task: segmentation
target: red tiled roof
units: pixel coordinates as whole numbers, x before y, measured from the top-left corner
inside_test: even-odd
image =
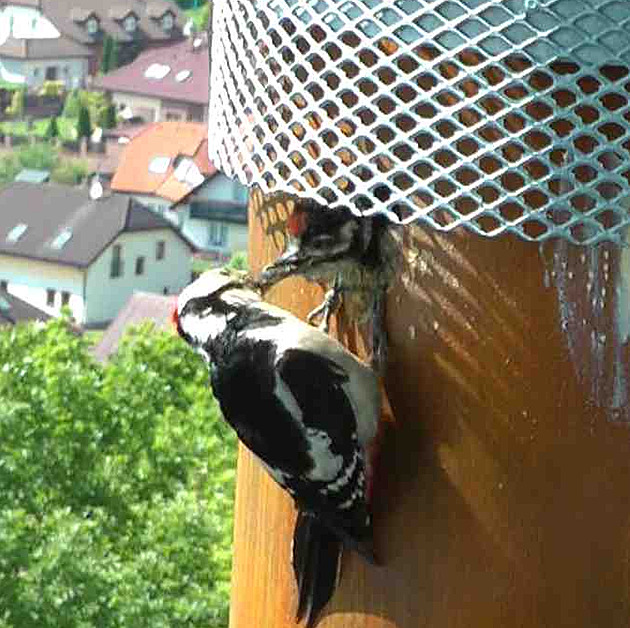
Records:
[[[131,325],[137,325],[146,321],[153,321],[158,329],[169,330],[171,314],[177,305],[177,295],[166,296],[157,294],[141,292],[135,292],[106,330],[101,340],[94,349],[93,353],[97,360],[104,361],[117,350],[119,342],[127,327]]]
[[[118,168],[111,182],[112,190],[129,193],[155,195],[175,203],[179,202],[199,186],[178,180],[175,175],[176,157],[188,157],[194,162],[202,175],[207,179],[214,175],[217,170],[207,157],[207,128],[205,124],[186,122],[162,122],[150,125],[142,132],[135,136],[125,148],[120,158]],[[149,166],[154,159],[160,157],[170,160],[164,173],[151,172]]]
[[[194,50],[190,41],[184,41],[144,52],[133,62],[105,75],[96,78],[93,83],[93,88],[116,92],[131,93],[159,99],[207,105],[209,101],[209,67],[207,46],[203,45]],[[145,73],[149,67],[155,64],[169,67],[170,71],[161,79],[147,77]]]

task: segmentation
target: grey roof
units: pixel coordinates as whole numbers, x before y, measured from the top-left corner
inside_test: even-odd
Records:
[[[32,305],[5,291],[0,288],[0,325],[13,325],[17,323],[22,322],[38,320],[45,321],[51,318],[51,316]]]
[[[100,361],[104,360],[117,350],[119,342],[127,327],[131,325],[136,325],[146,321],[153,321],[159,329],[169,329],[171,315],[177,304],[177,295],[164,295],[142,292],[134,292],[125,305],[107,328],[101,340],[93,351],[94,356]]]
[[[115,194],[106,195],[97,200],[90,200],[85,189],[52,184],[43,185],[15,182],[0,191],[0,253],[84,268],[90,265],[120,233],[166,229],[173,231],[192,249],[191,245],[171,223],[125,195]],[[6,238],[19,224],[27,226],[23,234],[14,241]]]
[[[87,47],[62,34],[59,38],[35,39],[17,39],[10,36],[0,47],[0,57],[6,57],[24,59],[80,58],[92,56],[93,52]]]
[[[49,180],[50,176],[50,170],[31,169],[25,168],[20,171],[16,176],[14,180],[18,182],[37,183],[44,183]]]
[[[155,42],[173,41],[182,38],[182,28],[186,20],[184,15],[175,2],[166,2],[162,0],[125,0],[111,4],[102,0],[41,0],[42,11],[62,33],[81,43],[88,44],[101,40],[104,32],[123,42],[137,39]],[[131,12],[140,20],[136,33],[127,33],[123,27],[122,20]],[[163,31],[161,24],[161,19],[166,11],[171,11],[175,19],[175,28],[170,32]],[[86,20],[91,14],[99,20],[100,30],[95,36],[87,33]]]

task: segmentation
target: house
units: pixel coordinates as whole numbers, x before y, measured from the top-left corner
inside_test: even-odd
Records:
[[[15,182],[0,191],[0,287],[49,314],[56,315],[62,306],[67,305],[78,323],[89,326],[99,325],[112,320],[135,290],[163,293],[176,293],[190,281],[192,246],[171,223],[127,196],[114,194],[88,195],[85,189],[51,184],[42,185]]]
[[[12,326],[19,323],[37,321],[45,321],[51,319],[50,315],[0,288],[0,327],[5,326]]]
[[[35,88],[47,80],[63,81],[66,86],[70,88],[83,85],[88,74],[89,63],[93,53],[90,48],[60,32],[48,18],[43,15],[35,2],[31,2],[32,6],[23,6],[9,5],[0,10],[0,79],[7,82]]]
[[[104,41],[108,36],[117,41],[119,48],[118,59],[121,64],[128,62],[144,49],[183,39],[184,17],[176,3],[163,0],[124,0],[114,5],[95,0],[10,0],[1,5],[0,16],[0,78],[13,83],[22,83],[28,86],[38,86],[45,80],[60,80],[69,88],[83,85],[88,77],[98,73],[102,56]]]
[[[177,295],[166,296],[152,293],[140,292],[134,292],[115,318],[106,329],[100,341],[93,349],[93,355],[101,362],[117,351],[120,340],[128,327],[149,321],[153,322],[158,329],[166,330],[172,327],[172,314],[177,305]]]
[[[148,122],[171,120],[205,122],[207,118],[209,95],[209,71],[207,37],[202,34],[191,39],[143,52],[131,63],[99,77],[93,81],[92,88],[111,93],[112,100],[119,110]]]
[[[161,122],[149,126],[132,138],[122,152],[116,172],[111,182],[112,190],[130,195],[178,225],[184,234],[201,251],[220,262],[228,260],[234,252],[247,249],[248,236],[247,217],[247,188],[219,172],[208,159],[207,129],[205,124],[177,122]]]

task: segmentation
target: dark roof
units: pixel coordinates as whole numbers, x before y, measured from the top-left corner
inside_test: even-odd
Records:
[[[173,295],[166,296],[157,294],[141,292],[135,292],[106,330],[101,340],[93,351],[97,360],[103,361],[117,350],[120,339],[129,325],[136,325],[149,320],[154,322],[159,329],[169,329],[171,315],[177,304],[177,296]]]
[[[51,318],[50,315],[32,305],[5,291],[0,288],[0,325],[13,325],[20,322],[33,321],[38,320],[45,321]]]
[[[10,36],[0,47],[0,56],[13,58],[28,59],[66,58],[83,57],[88,57],[93,54],[87,47],[62,34],[59,38],[33,39],[17,39]]]
[[[138,40],[154,42],[162,42],[182,39],[182,28],[186,20],[184,15],[175,2],[166,2],[162,0],[126,0],[111,4],[102,0],[41,0],[42,12],[62,33],[82,43],[88,44],[101,40],[104,32],[123,42]],[[126,33],[122,20],[131,12],[140,20],[136,33]],[[169,32],[164,31],[160,21],[166,11],[170,11],[175,19],[175,28]],[[100,30],[96,35],[90,35],[87,31],[86,19],[92,15],[99,20]]]
[[[207,44],[205,37],[199,35],[195,40],[203,43],[194,49],[191,41],[180,42],[143,52],[133,62],[107,74],[95,78],[92,85],[95,89],[144,95],[151,98],[204,105],[209,103],[209,68]],[[170,70],[162,79],[147,77],[145,73],[151,65],[169,66]]]
[[[170,222],[124,195],[110,194],[96,200],[89,199],[86,189],[52,184],[41,185],[15,182],[0,191],[0,253],[84,268],[90,265],[115,238],[123,232],[168,229],[173,231],[192,248],[190,244]],[[26,231],[14,242],[7,240],[8,234],[20,224],[27,225]],[[64,232],[72,235],[59,249],[54,247],[55,240]]]

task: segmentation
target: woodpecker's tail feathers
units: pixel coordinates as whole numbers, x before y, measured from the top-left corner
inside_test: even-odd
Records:
[[[314,515],[299,510],[294,532],[292,556],[293,567],[298,591],[298,604],[296,616],[296,623],[305,619],[307,628],[314,628],[323,609],[330,599],[335,590],[339,580],[341,560],[343,546],[341,541],[322,523]]]

